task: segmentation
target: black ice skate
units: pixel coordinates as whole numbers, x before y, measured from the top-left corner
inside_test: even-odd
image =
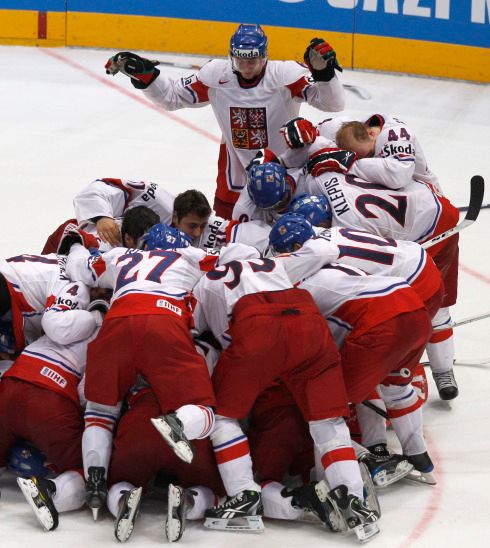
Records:
[[[191,463],[194,457],[194,451],[192,445],[184,433],[182,422],[177,418],[176,414],[171,414],[165,415],[150,419],[152,423],[178,457],[182,459],[184,462]]]
[[[407,460],[413,465],[414,469],[407,475],[407,479],[430,485],[434,485],[437,483],[433,473],[434,467],[432,462],[427,452],[425,452],[420,454],[407,456]]]
[[[175,542],[181,539],[182,536],[185,529],[187,508],[193,504],[193,491],[170,483],[168,486],[168,506],[167,517],[165,527],[166,535],[168,542]]]
[[[409,463],[408,459],[401,455],[395,454],[386,456],[372,453],[367,453],[361,456],[360,461],[364,463],[369,470],[374,485],[378,488],[384,488],[394,483],[407,476],[413,469],[413,465]]]
[[[99,510],[103,507],[107,497],[107,485],[105,477],[105,467],[96,467],[92,466],[88,468],[88,477],[86,481],[86,502],[88,506],[92,511],[94,521],[97,520]]]
[[[134,524],[140,508],[142,492],[142,487],[121,491],[122,495],[120,503],[120,507],[115,524],[115,537],[120,542],[126,542],[131,536],[134,528]]]
[[[56,486],[53,481],[42,478],[34,477],[29,479],[17,478],[17,482],[22,492],[33,511],[37,519],[46,531],[50,531],[56,529],[58,525],[58,512],[55,507],[53,502],[53,498],[56,493]]]
[[[341,532],[343,524],[338,517],[333,506],[328,497],[322,496],[322,488],[317,484],[307,484],[293,489],[285,488],[280,492],[283,497],[292,496],[291,505],[296,508],[302,509],[304,513],[304,517],[300,518],[301,521],[313,522],[312,521],[320,522],[325,525],[331,530],[335,532]]]
[[[335,508],[342,516],[348,529],[354,531],[358,539],[362,542],[366,542],[379,533],[379,528],[376,522],[380,516],[379,512],[370,508],[360,499],[353,495],[349,495],[346,485],[341,485],[330,491],[329,496]]]
[[[452,368],[450,371],[438,373],[439,372],[432,372],[432,375],[435,382],[441,399],[446,401],[454,399],[458,396],[459,392],[458,386],[454,376]]]
[[[239,532],[249,532],[260,533],[264,531],[264,527],[262,519],[263,509],[260,492],[249,490],[245,490],[230,498],[224,504],[206,510],[204,526],[211,529]]]

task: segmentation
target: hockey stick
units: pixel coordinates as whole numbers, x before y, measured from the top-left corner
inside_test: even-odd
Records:
[[[385,411],[377,406],[371,402],[367,400],[362,402],[362,404],[375,412],[379,415],[388,420],[389,420],[389,416],[388,415]]]
[[[169,66],[177,68],[189,69],[194,70],[200,70],[201,66],[189,63],[175,62],[159,60],[154,60],[155,66],[158,65]],[[343,84],[344,89],[348,90],[354,93],[364,100],[368,100],[373,99],[371,95],[366,89],[359,86],[348,84]]]
[[[463,221],[454,227],[446,231],[423,243],[422,246],[425,250],[454,235],[475,222],[478,217],[482,205],[484,194],[484,180],[481,176],[476,175],[471,178],[471,183],[470,200],[467,213]]]
[[[461,206],[463,207],[458,207],[458,209],[460,212],[464,212],[468,211],[469,207],[470,206]],[[480,209],[489,209],[490,207],[490,203],[485,203],[484,205],[483,203]]]
[[[490,317],[490,312],[480,314],[465,318],[459,321],[454,322],[454,321],[447,325],[443,325],[438,328],[434,328],[434,331],[439,331],[444,330],[449,328],[453,328],[473,322],[481,320]]]
[[[469,358],[463,359],[455,358],[454,363],[455,366],[479,366],[490,365],[490,357],[486,357],[488,358],[474,359]],[[430,361],[425,361],[420,363],[425,367],[430,365]]]

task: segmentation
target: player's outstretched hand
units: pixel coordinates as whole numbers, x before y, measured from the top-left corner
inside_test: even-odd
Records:
[[[318,132],[315,126],[308,120],[301,117],[297,117],[287,122],[280,130],[289,148],[294,149],[300,148],[313,143],[318,135]]]
[[[336,69],[342,72],[342,68],[338,63],[335,51],[330,44],[321,38],[313,38],[306,50],[304,56],[304,61],[310,70],[315,81],[322,82],[328,82],[334,77]]]
[[[145,89],[157,78],[161,71],[155,67],[160,63],[157,61],[149,60],[141,57],[136,54],[129,52],[119,52],[108,60],[105,66],[106,74],[110,74],[114,75],[120,72],[130,77],[133,86],[139,89]]]
[[[99,244],[95,236],[79,228],[74,224],[70,223],[65,227],[57,249],[57,254],[62,255],[67,255],[70,251],[71,246],[76,243],[83,245],[87,249],[98,249]]]
[[[324,148],[319,150],[310,156],[307,163],[307,169],[310,174],[316,177],[327,171],[341,173],[347,173],[353,164],[357,159],[357,154],[351,151],[335,148]]]
[[[114,219],[107,217],[101,217],[96,223],[96,229],[99,236],[102,241],[109,244],[113,246],[117,246],[121,245],[121,232],[119,226]]]

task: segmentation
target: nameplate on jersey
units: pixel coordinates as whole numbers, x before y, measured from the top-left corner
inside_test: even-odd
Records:
[[[179,307],[175,305],[171,304],[171,303],[164,299],[158,299],[156,302],[156,306],[160,308],[164,308],[169,310],[175,313],[180,316],[182,316],[182,309]]]
[[[44,366],[41,370],[40,374],[48,378],[60,386],[60,387],[65,388],[67,384],[67,380],[57,372],[48,367]]]

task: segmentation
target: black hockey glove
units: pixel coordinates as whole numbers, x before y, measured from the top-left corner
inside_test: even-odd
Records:
[[[307,163],[307,170],[312,176],[316,177],[327,171],[341,173],[347,173],[352,165],[357,159],[357,154],[353,152],[337,148],[325,148],[319,150],[310,156]]]
[[[338,63],[335,51],[329,43],[320,38],[314,38],[311,41],[304,54],[304,61],[310,70],[315,81],[322,82],[328,82],[334,77],[336,69],[342,72],[342,68]]]
[[[130,52],[119,52],[108,60],[105,66],[106,74],[110,74],[114,75],[121,72],[130,78],[134,87],[138,89],[145,89],[157,78],[160,73],[159,69],[155,68],[159,63],[158,61],[148,60]]]
[[[245,168],[247,172],[255,165],[261,165],[265,163],[276,163],[282,165],[280,159],[276,155],[276,154],[269,149],[265,148],[259,150],[256,155],[249,163]]]

